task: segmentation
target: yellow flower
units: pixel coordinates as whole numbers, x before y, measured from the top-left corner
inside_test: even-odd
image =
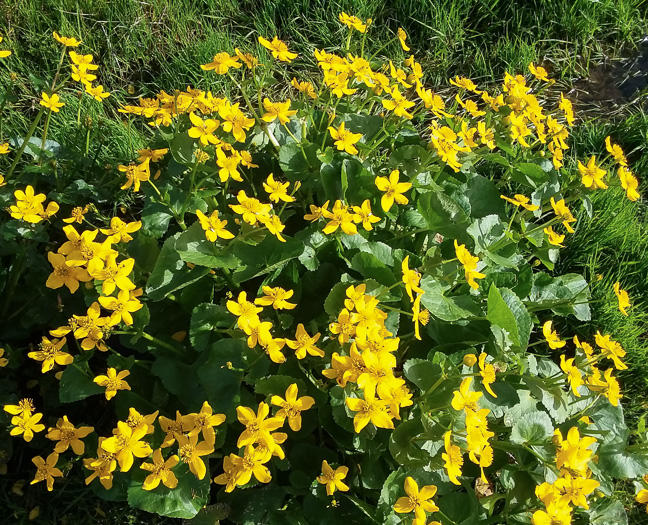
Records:
[[[237,301],[227,301],[226,305],[228,310],[233,314],[238,317],[238,326],[243,330],[250,326],[259,322],[258,313],[262,311],[262,307],[258,307],[253,303],[246,300],[246,292],[240,292]]]
[[[0,348],[0,368],[4,367],[8,364],[9,360],[3,356],[5,352],[4,348]]]
[[[16,426],[10,431],[10,436],[17,436],[22,434],[25,441],[29,442],[33,439],[34,433],[42,432],[45,428],[45,425],[39,423],[43,415],[44,414],[39,413],[34,414],[15,415],[11,420],[11,424]]]
[[[235,236],[224,227],[227,225],[228,220],[222,220],[218,218],[219,214],[218,210],[214,210],[208,218],[201,210],[195,210],[201,226],[205,232],[206,239],[214,243],[219,237],[223,239],[231,239]]]
[[[639,183],[637,179],[628,169],[623,166],[620,166],[617,171],[620,181],[622,188],[626,191],[626,195],[629,200],[634,202],[639,199],[640,195],[637,189]]]
[[[57,421],[56,428],[49,428],[46,438],[57,442],[54,449],[55,452],[60,453],[65,452],[70,446],[76,455],[83,455],[85,449],[85,444],[80,440],[92,432],[95,428],[84,426],[77,429],[68,419],[65,415]]]
[[[406,110],[416,105],[414,103],[406,99],[399,91],[396,85],[390,92],[392,100],[385,99],[381,100],[383,107],[389,111],[393,111],[395,115],[409,119],[413,119],[413,115]]]
[[[544,67],[540,66],[535,67],[533,63],[530,63],[529,70],[534,76],[537,80],[541,80],[546,82],[550,82],[550,79],[548,77],[548,73]]]
[[[348,235],[353,235],[357,234],[357,228],[354,222],[354,215],[348,211],[348,206],[342,204],[341,200],[337,200],[334,205],[331,211],[326,210],[323,206],[322,212],[322,216],[329,220],[323,230],[326,235],[334,232],[339,228]]]
[[[292,202],[296,200],[293,196],[288,195],[287,191],[289,184],[289,182],[282,183],[274,180],[272,172],[263,183],[264,190],[269,194],[270,201],[277,203],[281,200],[285,202]]]
[[[483,394],[480,392],[469,392],[470,386],[472,381],[472,377],[467,377],[462,380],[459,390],[453,392],[453,398],[451,405],[454,410],[460,411],[465,409],[475,411],[477,410],[477,401]]]
[[[73,51],[70,51],[69,54],[70,58],[74,64],[78,66],[83,67],[89,70],[94,70],[98,69],[98,65],[91,63],[93,62],[93,58],[92,54],[80,55]]]
[[[143,162],[147,159],[150,159],[150,162],[157,162],[163,158],[168,152],[170,148],[152,149],[145,148],[137,151],[139,156],[137,160],[139,162]]]
[[[477,94],[481,94],[482,92],[477,90],[477,86],[475,85],[473,81],[465,77],[457,76],[453,79],[449,80],[451,84],[463,89],[473,92]]]
[[[405,478],[404,486],[407,497],[402,497],[397,500],[394,506],[394,510],[398,513],[405,513],[414,512],[416,517],[415,521],[425,523],[427,512],[433,513],[440,509],[431,500],[437,491],[436,485],[428,485],[424,486],[419,490],[418,485],[412,477],[409,476]]]
[[[606,174],[606,171],[599,168],[595,163],[596,158],[593,154],[586,167],[578,160],[578,166],[581,176],[583,185],[592,190],[599,189],[606,189],[609,187],[604,183],[603,178]]]
[[[315,346],[321,335],[319,332],[312,337],[308,335],[303,324],[298,323],[295,335],[295,340],[286,340],[286,344],[295,351],[296,358],[301,360],[305,358],[307,354],[314,356],[323,357],[325,355],[324,351]]]
[[[103,85],[98,85],[94,87],[86,83],[85,87],[85,91],[90,95],[96,100],[101,102],[111,94],[108,92],[103,92]]]
[[[59,95],[55,93],[50,97],[47,93],[43,92],[42,95],[42,99],[39,104],[43,106],[54,112],[59,112],[59,109],[65,105],[65,104],[59,101],[60,100]]]
[[[550,202],[556,216],[562,218],[562,223],[565,227],[570,233],[574,233],[574,229],[571,227],[571,223],[576,221],[568,207],[565,204],[564,199],[560,199],[557,203],[552,196]]]
[[[559,104],[559,108],[564,112],[567,123],[572,127],[574,123],[574,116],[572,103],[568,99],[564,97],[563,93],[561,93],[561,100]]]
[[[217,162],[215,163],[221,168],[219,171],[219,176],[222,183],[225,183],[230,177],[234,180],[242,182],[243,180],[237,168],[241,161],[240,157],[235,154],[227,156],[221,147],[216,149]]]
[[[153,452],[149,444],[141,441],[146,434],[146,428],[131,429],[128,424],[119,420],[115,435],[105,440],[102,445],[103,449],[108,452],[114,454],[122,472],[127,472],[132,466],[134,461],[134,457],[143,458],[148,456]]]
[[[225,132],[232,133],[233,137],[239,142],[245,142],[246,138],[245,131],[250,129],[255,124],[255,120],[247,117],[239,108],[239,103],[232,105],[228,103],[219,107],[218,112],[223,121],[222,125]]]
[[[239,68],[243,65],[238,61],[240,60],[239,56],[231,56],[226,52],[221,52],[214,55],[212,62],[200,66],[202,70],[210,71],[214,71],[218,74],[223,75],[227,73],[230,68]]]
[[[449,431],[444,434],[444,441],[445,451],[442,455],[442,459],[446,462],[444,466],[451,482],[456,485],[461,485],[457,478],[462,474],[461,468],[463,464],[463,458],[461,450],[459,446],[451,444],[451,432]]]
[[[398,38],[401,46],[403,50],[407,52],[411,50],[410,49],[405,42],[407,37],[406,33],[403,29],[399,27],[397,33]]]
[[[237,195],[238,205],[229,205],[232,210],[237,214],[242,215],[243,221],[251,225],[255,225],[260,218],[264,217],[268,217],[269,213],[272,208],[271,204],[264,204],[256,199],[247,196],[244,190],[240,190]]]
[[[577,367],[573,365],[574,358],[566,359],[564,353],[560,357],[560,366],[563,372],[567,374],[567,378],[570,384],[573,394],[577,397],[581,397],[581,395],[578,391],[578,387],[584,384],[581,373]]]
[[[100,482],[105,489],[109,491],[112,487],[113,481],[113,472],[115,471],[117,464],[114,454],[105,451],[102,446],[107,438],[100,436],[97,451],[97,458],[87,458],[83,460],[84,467],[93,472],[85,481],[86,485],[92,482],[95,478],[99,478]]]
[[[243,424],[246,428],[240,435],[237,442],[237,447],[241,447],[258,443],[263,443],[271,451],[274,447],[274,440],[271,435],[271,432],[281,427],[285,420],[279,417],[274,417],[266,419],[270,412],[270,408],[265,402],[261,402],[258,407],[256,415],[251,408],[240,406],[236,408],[239,422]]]
[[[477,289],[479,286],[475,279],[482,279],[486,275],[476,271],[476,268],[479,261],[479,258],[470,254],[463,244],[459,246],[455,238],[454,245],[457,258],[464,268],[465,278],[468,283],[473,289]]]
[[[42,481],[46,481],[47,489],[49,491],[53,491],[54,477],[62,477],[63,473],[56,466],[59,457],[59,453],[53,452],[44,460],[40,455],[31,459],[37,468],[37,471],[34,479],[29,484],[34,484]]]
[[[118,217],[113,217],[110,221],[110,228],[100,230],[102,234],[109,236],[113,242],[121,242],[126,243],[132,240],[133,238],[130,234],[139,230],[142,225],[141,221],[135,221],[127,224]]]
[[[512,199],[503,195],[499,196],[503,199],[513,204],[517,207],[521,206],[530,211],[534,211],[540,208],[536,205],[529,204],[529,198],[523,195],[519,194],[515,194],[514,199]]]
[[[293,87],[302,93],[304,93],[311,98],[316,99],[317,95],[312,84],[306,81],[297,81],[297,79],[293,77],[291,84]]]
[[[8,154],[10,150],[9,147],[9,143],[3,143],[5,144],[0,143],[0,154]]]
[[[263,105],[266,111],[261,118],[266,122],[272,122],[278,118],[280,123],[284,125],[290,121],[290,117],[296,114],[298,110],[289,110],[291,102],[290,100],[283,102],[272,103],[266,96],[263,101]]]
[[[357,223],[362,223],[363,228],[367,231],[373,231],[372,223],[380,222],[381,219],[373,214],[371,208],[370,200],[366,199],[361,206],[353,206],[352,209],[354,213],[353,221]]]
[[[55,363],[59,365],[64,366],[71,364],[73,362],[73,358],[70,354],[60,351],[67,341],[63,337],[59,342],[58,338],[51,341],[47,338],[43,336],[42,341],[39,345],[40,351],[28,352],[28,357],[29,357],[37,361],[42,361],[42,373],[46,373],[52,369]]]
[[[550,320],[544,323],[543,328],[543,334],[549,345],[550,349],[558,349],[563,347],[566,345],[566,341],[561,340],[557,332],[552,329],[552,321]]]
[[[402,282],[406,285],[406,290],[411,301],[414,301],[413,293],[422,294],[423,292],[419,285],[421,276],[417,270],[409,268],[409,254],[403,260],[401,265],[403,274],[402,277]]]
[[[27,398],[24,398],[19,401],[18,405],[6,405],[2,408],[9,414],[23,418],[31,416],[34,412],[35,408],[31,399]]]
[[[213,444],[207,441],[198,442],[198,434],[186,436],[181,434],[177,436],[178,446],[178,455],[180,460],[188,464],[191,472],[199,479],[204,479],[207,470],[204,462],[201,457],[210,454],[214,452]]]
[[[119,189],[127,189],[133,186],[136,192],[140,190],[140,183],[150,180],[150,160],[146,159],[145,161],[137,165],[133,163],[127,166],[123,165],[118,165],[118,170],[126,174],[127,182]]]
[[[0,58],[4,58],[9,56],[11,55],[11,51],[9,50],[0,50]],[[0,42],[2,42],[3,38],[4,37],[0,36]]]
[[[328,128],[331,136],[334,140],[335,145],[339,151],[345,151],[352,155],[359,153],[355,145],[362,138],[362,133],[353,133],[350,131],[345,129],[345,124],[343,121],[337,129],[330,126]]]
[[[262,37],[258,37],[258,40],[261,45],[267,49],[270,50],[273,57],[281,61],[290,62],[298,55],[289,51],[287,45],[283,41],[279,40],[277,36],[275,36],[272,41],[268,41],[268,40]]]
[[[290,310],[295,308],[296,304],[286,301],[293,296],[294,292],[293,290],[286,290],[280,287],[263,286],[262,289],[265,295],[254,300],[255,304],[263,306],[272,306],[275,310],[286,309]]]
[[[595,342],[602,349],[601,356],[613,360],[616,370],[624,370],[628,368],[626,364],[621,360],[626,354],[626,352],[618,342],[611,340],[609,335],[603,336],[598,330],[595,336]]]
[[[493,391],[490,385],[495,382],[496,376],[495,370],[493,364],[485,364],[485,360],[487,356],[487,353],[482,352],[479,357],[478,363],[482,379],[482,383],[487,392],[493,397],[497,398],[497,395]]]
[[[55,40],[67,47],[77,47],[83,42],[73,37],[67,37],[61,36],[54,30],[53,35]]]
[[[475,365],[478,361],[477,355],[470,353],[464,356],[462,361],[465,366],[471,367]]]
[[[208,119],[204,120],[192,111],[189,116],[192,126],[188,131],[189,137],[200,140],[200,142],[203,146],[207,146],[209,143],[216,144],[220,141],[212,133],[219,127],[220,123],[218,120]]]
[[[193,427],[189,432],[189,436],[202,432],[205,441],[213,444],[215,441],[215,432],[213,427],[218,426],[226,420],[226,416],[223,414],[213,414],[213,409],[207,401],[204,401],[200,411],[201,412],[188,414],[186,417],[191,418]]]
[[[316,478],[319,483],[326,485],[327,496],[332,496],[336,490],[344,492],[348,491],[349,487],[342,480],[348,475],[348,467],[344,466],[341,466],[334,470],[329,465],[327,461],[323,459],[322,466],[322,474]]]
[[[172,455],[165,461],[162,455],[161,448],[157,448],[153,453],[152,459],[153,463],[142,463],[140,466],[141,469],[151,472],[146,478],[142,485],[145,490],[153,490],[162,482],[164,486],[172,489],[176,487],[178,483],[177,476],[170,470],[178,464],[179,460],[178,455]]]
[[[133,324],[133,318],[131,314],[141,309],[143,305],[138,299],[132,298],[129,290],[123,289],[119,291],[117,298],[100,296],[98,299],[99,303],[106,309],[112,311],[108,323],[109,326],[116,326],[122,321],[129,326]]]
[[[245,53],[241,52],[238,48],[235,48],[235,52],[237,57],[246,65],[248,69],[254,69],[259,63],[257,58],[250,53]]]
[[[282,408],[274,416],[283,420],[287,418],[291,429],[296,432],[300,430],[302,421],[301,416],[301,412],[309,409],[314,405],[315,401],[311,396],[304,396],[298,399],[298,386],[294,383],[287,388],[285,395],[285,399],[275,395],[271,396],[271,404]]]
[[[409,200],[402,194],[407,191],[412,187],[412,184],[408,182],[399,182],[399,170],[396,169],[391,172],[389,178],[377,176],[375,182],[378,189],[384,193],[381,199],[381,206],[384,211],[387,212],[395,202],[402,205],[408,204]]]
[[[100,375],[95,377],[93,381],[102,387],[106,387],[105,395],[107,400],[112,399],[116,394],[117,390],[131,390],[130,385],[123,379],[131,374],[128,370],[124,370],[117,373],[116,369],[111,367],[107,371],[107,375]]]
[[[51,289],[57,289],[65,285],[69,289],[71,293],[75,293],[79,286],[79,281],[87,282],[93,279],[84,268],[69,266],[66,262],[66,258],[64,255],[48,252],[47,256],[50,263],[53,267],[53,271],[46,281],[45,286]]]
[[[343,12],[339,14],[339,18],[340,22],[347,26],[350,29],[355,29],[361,33],[365,33],[367,25],[362,22],[358,17],[346,14],[347,13]]]
[[[551,226],[550,226],[543,229],[544,233],[547,234],[549,243],[556,246],[565,247],[561,244],[564,240],[566,235],[562,235],[555,232]]]
[[[628,167],[628,162],[621,147],[615,144],[611,144],[611,136],[606,136],[605,143],[606,149],[612,156],[617,163],[624,167]]]
[[[394,427],[391,416],[386,409],[386,402],[375,398],[375,393],[373,389],[367,389],[364,391],[365,399],[346,397],[346,404],[349,409],[357,413],[354,417],[354,429],[356,433],[360,433],[365,426],[370,422],[379,428],[393,429]]]
[[[620,289],[620,282],[618,281],[613,284],[615,294],[616,294],[619,304],[619,309],[621,313],[627,316],[626,308],[631,306],[631,305],[627,291]]]
[[[239,473],[237,465],[232,458],[239,458],[234,454],[230,454],[229,456],[225,456],[223,462],[223,467],[224,473],[214,478],[213,481],[218,484],[222,485],[226,485],[225,492],[231,492],[235,489],[238,472]]]
[[[285,229],[285,225],[281,223],[280,219],[277,215],[273,215],[269,217],[263,217],[259,219],[270,232],[271,234],[275,235],[280,242],[286,242],[284,237],[280,233]]]

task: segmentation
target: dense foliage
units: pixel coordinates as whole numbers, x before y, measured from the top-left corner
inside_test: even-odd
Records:
[[[58,71],[49,83],[33,78],[41,94],[28,136],[12,136],[0,149],[7,160],[0,195],[5,213],[0,224],[2,344],[0,460],[11,468],[17,455],[33,456],[33,482],[55,491],[61,477],[83,475],[99,496],[170,517],[191,518],[200,512],[236,523],[501,523],[625,523],[625,509],[613,496],[614,479],[640,479],[648,470],[644,436],[626,427],[615,370],[624,369],[624,350],[611,333],[559,334],[562,317],[590,320],[588,283],[581,275],[553,273],[561,245],[577,225],[569,206],[591,207],[588,194],[619,184],[626,192],[629,206],[638,199],[637,182],[620,147],[608,138],[606,158],[572,159],[569,154],[570,131],[576,121],[568,98],[550,103],[551,80],[543,67],[529,65],[530,75],[506,75],[500,89],[489,93],[462,76],[450,80],[457,96],[447,101],[425,86],[425,73],[413,55],[400,64],[364,54],[373,26],[342,12],[349,36],[337,53],[317,49],[318,81],[301,80],[296,55],[278,38],[258,40],[276,62],[266,67],[246,51],[222,52],[201,67],[205,75],[228,75],[240,90],[235,100],[193,88],[142,98],[119,109],[126,125],[150,134],[148,147],[99,170],[83,106],[109,103],[91,54],[78,53],[80,41],[54,34],[62,53]],[[49,124],[74,100],[79,143],[63,144],[48,135]],[[619,282],[614,286],[622,313],[632,305]],[[409,52],[404,30],[393,36]],[[20,102],[8,92],[2,106]]]

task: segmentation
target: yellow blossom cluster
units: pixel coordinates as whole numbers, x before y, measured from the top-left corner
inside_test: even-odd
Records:
[[[412,405],[411,394],[403,379],[395,375],[396,359],[394,353],[398,350],[399,338],[395,338],[385,325],[387,314],[378,307],[380,303],[377,297],[366,293],[366,284],[355,286],[349,286],[346,291],[345,307],[340,311],[336,322],[330,324],[329,329],[336,337],[345,350],[345,354],[334,352],[331,359],[331,366],[322,372],[325,377],[336,380],[339,386],[343,387],[349,383],[356,383],[363,393],[363,397],[346,397],[346,404],[351,411],[356,412],[354,419],[354,429],[358,433],[371,422],[378,428],[394,428],[393,419],[400,419],[400,408]]]
[[[580,507],[586,510],[590,508],[586,497],[600,486],[599,482],[591,478],[591,471],[588,465],[593,458],[593,451],[589,448],[597,442],[595,438],[587,436],[581,436],[577,427],[571,427],[565,440],[559,429],[555,430],[553,442],[556,447],[556,467],[560,475],[553,483],[545,482],[535,488],[536,495],[546,508],[534,512],[532,518],[533,525],[563,524],[572,524],[572,507]]]
[[[47,197],[43,194],[36,194],[34,189],[30,184],[23,190],[16,190],[14,194],[16,201],[15,205],[10,206],[9,210],[13,218],[36,224],[44,220],[47,220],[58,212],[60,206],[54,201],[49,202],[46,207],[43,204]]]
[[[466,446],[465,451],[469,454],[469,459],[481,468],[481,478],[484,483],[488,482],[483,469],[492,465],[493,459],[493,449],[488,440],[496,435],[488,429],[487,418],[491,411],[487,408],[479,409],[477,402],[483,394],[481,392],[471,391],[472,377],[465,377],[458,390],[454,391],[451,405],[454,410],[464,412],[465,418],[465,436]],[[451,481],[455,484],[460,484],[457,478],[461,473],[461,468],[463,464],[463,451],[461,447],[452,444],[451,435],[449,432],[444,438],[445,452],[442,456],[445,462],[445,467]],[[479,360],[483,380],[487,390],[491,393],[490,383],[495,379],[494,369],[484,367],[486,354],[482,354]]]
[[[598,330],[595,336],[595,342],[600,351],[597,355],[593,347],[585,341],[580,341],[578,337],[574,336],[573,341],[576,348],[576,356],[568,359],[564,353],[560,355],[560,366],[575,397],[582,396],[578,390],[581,385],[586,385],[589,390],[607,398],[613,406],[617,406],[619,400],[623,397],[621,393],[619,383],[612,374],[613,367],[601,372],[597,365],[604,359],[610,359],[617,370],[626,370],[627,366],[622,359],[627,354],[622,346],[608,335],[602,335]],[[547,321],[543,326],[543,334],[551,349],[561,349],[567,344],[552,327],[552,321]],[[583,373],[587,374],[583,380]]]

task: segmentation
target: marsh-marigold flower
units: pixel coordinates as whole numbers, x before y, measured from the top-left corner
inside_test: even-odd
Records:
[[[274,394],[271,398],[271,404],[281,408],[275,415],[276,418],[288,419],[289,426],[294,431],[300,431],[302,421],[301,412],[308,410],[314,405],[315,401],[312,397],[308,396],[298,397],[298,385],[294,383],[287,388],[284,399]]]
[[[42,341],[39,345],[39,349],[40,350],[28,353],[28,357],[37,361],[42,361],[42,373],[45,373],[49,371],[53,368],[55,363],[61,366],[65,366],[71,364],[73,361],[73,357],[68,353],[61,351],[61,348],[66,344],[66,337],[59,340],[54,338],[51,342],[47,337],[43,336]]]
[[[619,280],[614,283],[613,287],[619,303],[619,309],[623,314],[627,316],[626,308],[631,306],[631,305],[627,291],[621,289]]]
[[[327,461],[323,459],[322,466],[322,474],[316,478],[319,483],[326,485],[327,496],[332,496],[336,490],[344,492],[349,491],[349,486],[342,481],[348,475],[348,467],[344,466],[341,466],[334,470],[329,465]]]
[[[328,128],[330,134],[334,141],[336,148],[341,151],[345,151],[352,155],[359,153],[355,145],[362,138],[362,133],[353,133],[345,128],[345,124],[343,121],[337,129],[330,126]]]
[[[201,210],[195,210],[201,226],[205,233],[206,238],[211,242],[215,242],[218,238],[227,239],[231,239],[235,236],[225,228],[228,221],[219,219],[219,215],[218,210],[214,210],[208,218]]]
[[[55,93],[50,96],[44,92],[42,94],[42,99],[39,104],[54,112],[59,112],[60,108],[66,105],[60,101],[59,95]]]
[[[117,373],[116,369],[111,367],[107,371],[107,375],[100,375],[95,377],[93,381],[100,386],[106,388],[105,396],[108,401],[116,395],[117,390],[131,390],[130,385],[123,379],[131,374],[128,370],[124,370]]]
[[[479,261],[479,258],[470,254],[470,252],[466,249],[464,244],[460,245],[459,246],[455,238],[454,245],[457,258],[464,268],[465,278],[468,283],[473,289],[477,289],[479,286],[475,279],[481,279],[485,277],[485,275],[475,270]]]
[[[381,207],[386,213],[396,201],[397,204],[405,205],[410,201],[402,194],[412,188],[412,184],[408,182],[399,182],[399,170],[395,169],[390,173],[389,178],[377,176],[375,182],[377,188],[384,193],[381,199]]]
[[[405,478],[404,486],[407,496],[399,498],[394,505],[394,510],[398,513],[404,513],[415,512],[415,521],[425,524],[426,518],[426,513],[431,513],[436,512],[440,509],[431,500],[437,491],[436,485],[429,485],[423,486],[420,490],[416,482],[411,476]]]
[[[564,347],[566,344],[566,342],[560,339],[560,337],[557,332],[552,329],[552,321],[551,320],[544,322],[543,329],[543,334],[549,345],[550,349],[558,349]]]
[[[69,421],[65,414],[63,418],[59,418],[55,428],[50,428],[46,438],[57,442],[55,446],[54,451],[58,453],[64,453],[70,446],[76,455],[82,455],[85,450],[85,446],[81,439],[89,435],[94,429],[93,427],[85,426],[77,428]]]
[[[61,36],[54,30],[53,35],[55,40],[67,47],[77,47],[83,42],[73,37],[69,37]]]
[[[37,466],[37,472],[34,479],[29,484],[34,484],[42,481],[46,481],[47,491],[53,491],[54,477],[62,477],[63,473],[56,466],[59,457],[59,453],[53,452],[45,460],[40,456],[32,457],[32,462]]]
[[[261,45],[267,49],[270,50],[273,57],[281,61],[290,62],[299,55],[296,54],[289,51],[287,45],[283,41],[279,40],[277,36],[275,36],[272,41],[268,41],[268,40],[262,37],[258,37],[258,40]]]
[[[166,487],[172,489],[177,486],[178,481],[171,469],[178,464],[179,460],[178,455],[171,455],[165,462],[160,447],[153,452],[152,463],[141,463],[140,468],[150,473],[143,482],[143,488],[146,490],[154,490],[161,482]]]
[[[583,185],[592,190],[599,189],[607,189],[608,187],[602,179],[606,175],[606,171],[599,168],[595,162],[597,158],[593,155],[586,166],[582,164],[579,159],[578,164],[579,171],[581,175]]]

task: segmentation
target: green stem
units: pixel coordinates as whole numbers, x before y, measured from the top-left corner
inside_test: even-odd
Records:
[[[39,153],[39,165],[42,164],[42,154],[45,147],[51,115],[52,111],[51,112],[51,108],[48,112],[45,123],[41,145],[41,149]]]
[[[45,110],[45,106],[41,106],[41,107],[33,122],[24,138],[23,142],[16,155],[6,175],[6,180],[9,180],[15,169],[20,159],[40,120]],[[22,178],[22,172],[16,179],[16,184]]]

